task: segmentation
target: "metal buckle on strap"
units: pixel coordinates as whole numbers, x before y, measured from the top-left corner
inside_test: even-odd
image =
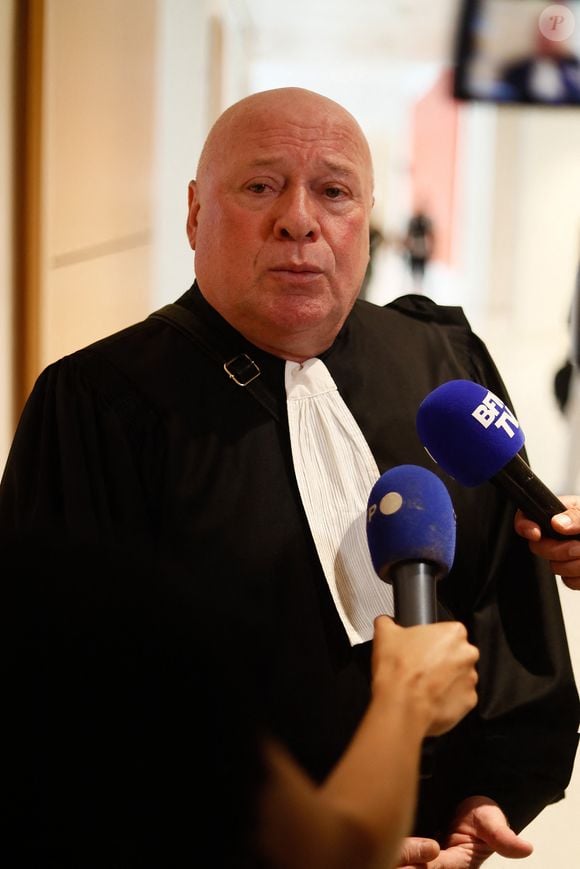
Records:
[[[246,354],[242,353],[225,363],[223,367],[230,378],[238,385],[243,387],[246,386],[259,376],[261,372],[256,363]]]

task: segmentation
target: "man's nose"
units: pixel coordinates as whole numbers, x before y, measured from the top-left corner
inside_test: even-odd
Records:
[[[274,233],[277,238],[299,241],[306,239],[314,241],[320,236],[320,228],[317,207],[312,195],[303,188],[289,188],[279,197],[277,205],[277,213],[274,225]]]

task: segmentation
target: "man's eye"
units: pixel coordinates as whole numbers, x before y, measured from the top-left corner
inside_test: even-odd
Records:
[[[326,187],[325,190],[325,194],[328,198],[332,199],[336,199],[340,197],[343,193],[342,189],[337,187]]]
[[[249,185],[248,188],[251,192],[262,193],[266,191],[267,187],[265,183],[260,182],[256,182]]]

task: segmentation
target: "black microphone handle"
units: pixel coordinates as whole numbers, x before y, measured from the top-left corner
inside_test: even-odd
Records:
[[[436,623],[437,617],[436,584],[441,575],[441,567],[432,563],[413,561],[403,561],[391,565],[388,574],[388,581],[393,585],[395,618],[396,623],[404,627],[410,627],[414,625]],[[420,778],[424,780],[432,777],[435,763],[436,737],[426,737],[423,741],[420,766]]]
[[[395,617],[396,623],[404,627],[422,624],[429,624],[437,621],[436,584],[441,574],[441,567],[431,563],[414,561],[401,561],[390,566],[388,580],[393,585]]]
[[[580,539],[580,535],[564,535],[557,532],[551,526],[551,517],[566,510],[566,506],[539,479],[520,455],[516,454],[498,473],[491,477],[491,481],[505,492],[510,498],[526,515],[540,526],[543,535],[556,539]]]

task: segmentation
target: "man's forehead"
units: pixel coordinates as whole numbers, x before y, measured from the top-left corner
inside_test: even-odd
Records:
[[[364,184],[367,176],[372,179],[372,163],[367,142],[358,124],[342,108],[312,112],[309,105],[297,107],[293,105],[280,108],[271,104],[267,113],[263,105],[255,106],[251,104],[242,110],[238,108],[226,113],[216,125],[209,137],[202,164],[212,174],[226,176],[253,168],[257,171],[270,169],[285,172],[306,170],[311,176],[326,173],[341,177],[358,177]]]
[[[341,127],[316,128],[308,126],[296,125],[281,127],[277,125],[269,128],[245,129],[236,139],[236,147],[228,149],[230,159],[234,162],[240,161],[247,165],[268,167],[307,164],[315,165],[319,169],[346,174],[360,173],[368,168],[369,160],[368,151],[363,140],[352,132]]]
[[[288,171],[295,167],[304,165],[311,168],[313,172],[329,172],[335,175],[350,175],[359,174],[363,167],[359,161],[354,161],[341,154],[325,153],[316,149],[304,149],[299,153],[294,153],[290,150],[285,150],[269,153],[265,150],[252,154],[248,154],[246,158],[239,161],[245,167],[258,170],[263,169],[271,169],[281,171]]]

